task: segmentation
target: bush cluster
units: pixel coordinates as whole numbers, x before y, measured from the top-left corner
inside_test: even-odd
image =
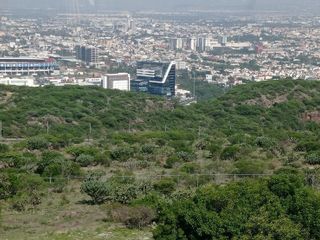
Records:
[[[136,228],[140,229],[149,226],[155,218],[155,213],[153,209],[147,207],[141,206],[136,206],[132,207],[126,206],[121,206],[111,210],[111,217],[114,222],[118,222],[123,223],[126,227],[131,228]]]
[[[134,180],[134,178],[126,179],[119,177],[112,178],[107,180],[103,179],[103,175],[93,173],[88,176],[84,181],[81,186],[81,191],[89,196],[95,204],[99,204],[103,203],[107,201],[120,203],[124,204],[128,204],[139,196],[145,194],[151,190],[151,188],[149,184],[145,182],[139,182]]]
[[[183,239],[187,240],[198,239],[275,239],[277,240],[320,239],[320,198],[318,194],[305,186],[304,179],[297,171],[282,171],[282,172],[268,179],[252,180],[248,180],[237,183],[231,183],[225,186],[218,187],[209,185],[198,189],[194,195],[163,203],[158,205],[157,210],[159,214],[157,218],[158,225],[154,232],[154,238],[157,240],[172,239]]]

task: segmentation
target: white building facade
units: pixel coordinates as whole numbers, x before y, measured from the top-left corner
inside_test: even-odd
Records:
[[[102,78],[102,87],[105,89],[113,89],[125,91],[130,91],[130,83],[131,79],[130,74],[126,73],[119,73],[115,74],[108,74]]]

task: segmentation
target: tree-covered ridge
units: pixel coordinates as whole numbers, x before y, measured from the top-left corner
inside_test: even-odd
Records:
[[[195,131],[201,126],[207,129],[225,130],[226,126],[231,131],[251,130],[257,133],[266,129],[283,127],[287,129],[300,130],[305,128],[307,124],[302,124],[301,119],[303,113],[316,110],[320,100],[318,94],[320,87],[319,81],[300,81],[282,80],[248,84],[234,88],[218,99],[201,103],[186,107],[177,107],[175,103],[169,102],[163,99],[146,95],[105,90],[97,88],[79,87],[65,87],[25,88],[0,86],[0,118],[4,125],[4,134],[15,137],[20,136],[28,136],[43,133],[44,126],[48,122],[53,133],[64,131],[78,136],[87,131],[89,122],[101,135],[101,130],[122,130],[132,128],[131,130],[163,130],[166,126],[172,129],[191,129],[195,126]]]
[[[145,118],[145,114],[149,114],[160,109],[165,109],[169,110],[173,108],[174,103],[168,102],[163,99],[147,95],[140,95],[126,92],[105,90],[93,87],[79,87],[73,86],[60,88],[56,87],[33,88],[0,86],[1,99],[0,102],[0,118],[3,122],[5,135],[15,137],[32,136],[43,133],[47,123],[49,123],[52,133],[64,132],[76,136],[82,136],[87,134],[89,124],[96,130],[96,134],[100,135],[102,130],[108,129],[115,130],[119,130],[128,129],[130,124],[136,125]]]

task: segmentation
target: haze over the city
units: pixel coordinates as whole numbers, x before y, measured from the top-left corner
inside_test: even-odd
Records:
[[[164,11],[179,11],[202,10],[212,11],[216,10],[265,11],[298,11],[305,12],[316,11],[320,9],[320,2],[316,0],[267,0],[269,1],[263,0],[205,0],[164,0],[160,1],[154,0],[58,0],[54,1],[48,0],[0,0],[0,5],[2,9],[34,9],[55,9],[63,11],[67,11],[71,9],[79,9],[82,11],[111,11],[116,10],[137,11],[141,10]]]

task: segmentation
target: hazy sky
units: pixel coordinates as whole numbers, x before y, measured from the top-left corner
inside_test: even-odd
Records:
[[[174,11],[181,10],[203,9],[207,10],[226,9],[268,10],[286,10],[291,11],[292,9],[301,10],[307,9],[320,10],[320,0],[0,0],[0,8],[38,8],[42,9],[46,8],[65,9],[70,9],[79,7],[82,9],[127,10],[170,10]]]

